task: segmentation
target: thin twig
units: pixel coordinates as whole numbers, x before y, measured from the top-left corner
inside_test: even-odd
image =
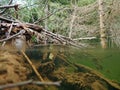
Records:
[[[51,85],[60,86],[61,81],[53,82],[43,82],[37,81],[33,81],[32,84],[41,85]]]
[[[57,10],[43,18],[41,18],[34,22],[34,24],[36,24],[48,18],[57,12],[58,12],[63,9],[65,8],[61,8]]]
[[[4,85],[0,85],[0,90],[2,89],[3,90],[4,89],[16,87],[30,84],[41,85],[51,85],[60,86],[61,81],[53,82],[42,82],[38,81],[28,80],[29,81],[24,81],[16,83],[8,84]]]
[[[33,80],[27,80],[29,81],[25,81],[12,84],[2,85],[0,86],[0,90],[3,89],[1,90],[8,88],[10,88],[18,86],[26,85],[32,83]]]

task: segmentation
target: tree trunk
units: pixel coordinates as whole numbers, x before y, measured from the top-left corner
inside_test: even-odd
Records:
[[[101,44],[102,48],[107,48],[107,40],[106,31],[104,23],[104,17],[103,4],[103,0],[98,0],[99,7],[99,11],[100,23],[100,34]]]
[[[75,0],[74,5],[74,12],[73,10],[72,18],[70,23],[70,27],[69,38],[73,37],[72,36],[73,28],[74,24],[73,26],[76,16],[76,12],[77,10],[76,9],[77,5],[76,4],[76,0]]]
[[[44,12],[45,12],[45,17],[49,16],[48,15],[48,10],[49,12],[48,7],[48,1],[47,4],[46,4]],[[48,20],[46,18],[45,23],[45,29],[48,30]],[[45,45],[47,43],[47,39],[46,34],[45,32]]]

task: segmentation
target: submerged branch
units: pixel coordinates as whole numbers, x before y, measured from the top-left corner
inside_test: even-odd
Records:
[[[1,85],[0,86],[0,90],[2,89],[2,90],[7,88],[11,88],[21,86],[30,84],[41,85],[51,85],[60,86],[61,81],[53,82],[42,82],[38,81],[28,80],[29,81],[25,81],[11,84]]]

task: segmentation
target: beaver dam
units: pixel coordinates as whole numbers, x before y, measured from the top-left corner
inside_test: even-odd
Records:
[[[119,90],[120,88],[120,77],[119,79],[120,73],[119,60],[120,56],[119,55],[119,51],[114,49],[113,51],[109,50],[91,49],[77,49],[72,47],[61,45],[48,45],[46,46],[40,46],[32,47],[26,50],[27,51],[23,54],[22,52],[16,51],[12,49],[2,50],[0,50],[0,89],[11,90],[62,90]],[[27,59],[24,55],[25,53],[35,67],[39,75],[36,74],[34,70],[31,66],[26,59]],[[40,80],[39,76],[40,75],[42,79],[43,80]]]

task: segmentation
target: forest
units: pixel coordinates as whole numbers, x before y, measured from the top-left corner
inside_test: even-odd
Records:
[[[0,90],[69,90],[120,90],[120,77],[119,79],[120,71],[119,63],[120,55],[119,57],[120,47],[120,0],[0,0]]]

